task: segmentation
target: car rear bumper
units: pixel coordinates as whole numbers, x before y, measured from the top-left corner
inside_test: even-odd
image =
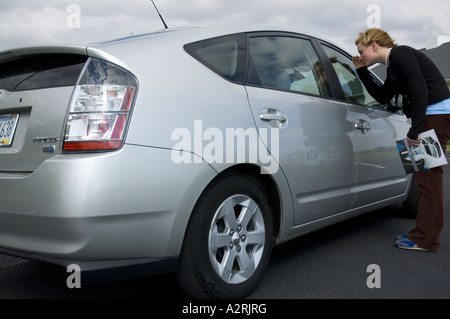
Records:
[[[125,260],[132,262],[149,261],[158,261],[178,256],[189,216],[199,192],[216,173],[207,164],[185,165],[172,163],[169,150],[127,145],[121,151],[107,154],[59,155],[47,160],[34,172],[26,175],[0,174],[0,249],[13,255],[36,259],[60,260],[62,265],[69,263],[85,263],[91,267],[97,263]],[[195,189],[189,185],[196,185]]]

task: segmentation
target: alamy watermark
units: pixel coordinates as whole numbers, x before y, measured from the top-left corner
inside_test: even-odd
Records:
[[[377,289],[381,288],[381,269],[379,265],[375,264],[371,264],[366,268],[367,273],[370,273],[366,281],[366,286],[370,289],[378,288]],[[67,268],[66,272],[70,273],[66,281],[66,284],[69,289],[77,288],[81,288],[81,269],[79,265],[75,264],[70,264]]]
[[[381,269],[379,265],[376,264],[372,264],[367,267],[367,273],[371,273],[368,277],[366,281],[366,283],[367,287],[371,289],[376,288],[381,288]]]
[[[369,28],[381,28],[381,8],[379,5],[375,4],[369,4],[367,8],[367,13],[370,13],[366,21],[368,29]]]
[[[177,164],[186,163],[200,163],[204,161],[211,163],[227,163],[231,164],[244,163],[252,163],[261,165],[261,174],[273,174],[277,172],[279,168],[279,128],[261,128],[257,129],[252,127],[246,129],[242,128],[226,128],[225,132],[221,129],[213,127],[203,128],[203,122],[195,119],[192,133],[189,129],[183,127],[174,129],[171,134],[171,140],[176,142],[172,149],[171,157],[173,162]]]
[[[74,29],[74,28],[78,29],[81,28],[81,9],[79,5],[75,4],[71,4],[67,6],[66,11],[69,14],[66,20],[66,26],[70,29]]]
[[[69,264],[71,265],[67,266],[66,272],[71,273],[68,277],[66,281],[66,283],[67,287],[71,289],[76,288],[81,288],[81,269],[79,265],[75,264]]]
[[[224,133],[220,128],[211,127],[204,129],[202,120],[195,120],[193,132],[186,128],[177,128],[172,131],[171,140],[177,141],[172,150],[171,157],[173,162],[177,164],[184,163],[200,163],[204,161],[211,163],[253,163],[261,165],[261,174],[275,174],[279,168],[279,128],[262,128],[256,129],[252,127],[246,129],[240,128],[226,128]],[[81,28],[81,7],[76,4],[70,4],[65,11],[69,14],[66,21],[67,28]],[[370,264],[366,270],[369,275],[366,281],[367,288],[381,288],[381,267],[376,264]],[[66,281],[67,287],[71,289],[76,288],[81,288],[81,267],[76,264],[72,264],[67,267],[66,272],[70,273]],[[366,20],[368,28],[381,28],[381,7],[376,4],[370,4],[367,8],[367,13],[371,13]]]
[[[67,6],[66,11],[69,14],[66,20],[66,26],[70,29],[77,29],[81,28],[81,9],[80,5],[76,4],[71,4]],[[368,4],[366,11],[370,14],[367,18],[366,23],[368,28],[381,28],[381,9],[380,5],[376,4]]]

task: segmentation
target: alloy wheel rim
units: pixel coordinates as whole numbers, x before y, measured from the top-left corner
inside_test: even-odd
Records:
[[[224,281],[229,284],[238,284],[244,282],[253,276],[261,260],[265,244],[265,227],[262,212],[254,200],[245,195],[234,195],[225,200],[220,206],[216,212],[212,221],[208,237],[208,244],[210,261],[213,268],[217,275]]]

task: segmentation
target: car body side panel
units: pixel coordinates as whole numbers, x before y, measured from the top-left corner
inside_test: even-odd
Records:
[[[205,67],[197,60],[186,53],[182,45],[173,47],[163,42],[163,45],[150,48],[143,46],[131,52],[116,52],[114,47],[102,47],[102,50],[111,51],[116,56],[120,56],[139,79],[140,89],[127,138],[127,143],[176,149],[172,161],[180,161],[184,165],[196,165],[196,161],[201,159],[209,164],[219,173],[246,162],[252,149],[265,154],[266,158],[270,157],[259,137],[248,102],[247,93],[244,86],[226,81],[216,73]],[[289,220],[284,229],[292,227],[292,199],[285,176],[281,171],[271,172],[265,174],[271,174],[279,190],[283,212],[281,218],[285,221]],[[273,157],[262,163],[258,155],[250,164],[263,166],[262,174],[269,165],[279,165]],[[165,61],[154,61],[148,58],[150,50],[155,55],[165,54]],[[242,133],[257,139],[247,139],[241,144]],[[185,152],[182,159],[178,152],[182,148]],[[227,159],[226,154],[235,154]],[[237,158],[241,155],[245,155],[245,159]]]
[[[192,151],[201,157],[205,146],[211,142],[211,137],[206,130],[211,129],[225,133],[227,128],[241,128],[246,129],[254,126],[249,109],[244,87],[239,85],[228,82],[186,53],[181,45],[166,47],[142,47],[138,50],[129,49],[134,53],[124,52],[128,56],[121,56],[122,52],[115,53],[127,64],[129,68],[139,79],[139,91],[127,137],[127,143],[157,147],[172,148],[177,145],[183,145],[185,151]],[[165,56],[164,60],[151,60],[152,55]],[[190,142],[184,133],[190,132]]]

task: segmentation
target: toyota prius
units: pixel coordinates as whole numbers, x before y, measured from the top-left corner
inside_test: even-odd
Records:
[[[82,279],[94,281],[116,273],[126,278],[174,271],[180,285],[189,295],[199,298],[243,298],[253,291],[263,276],[275,246],[297,237],[361,214],[403,202],[406,214],[413,215],[417,201],[411,175],[406,175],[395,142],[405,137],[410,125],[405,116],[393,105],[380,105],[367,92],[355,72],[351,55],[327,40],[302,31],[266,26],[248,25],[176,28],[85,45],[58,45],[15,48],[0,52],[0,253],[66,266],[73,264],[80,266]]]

